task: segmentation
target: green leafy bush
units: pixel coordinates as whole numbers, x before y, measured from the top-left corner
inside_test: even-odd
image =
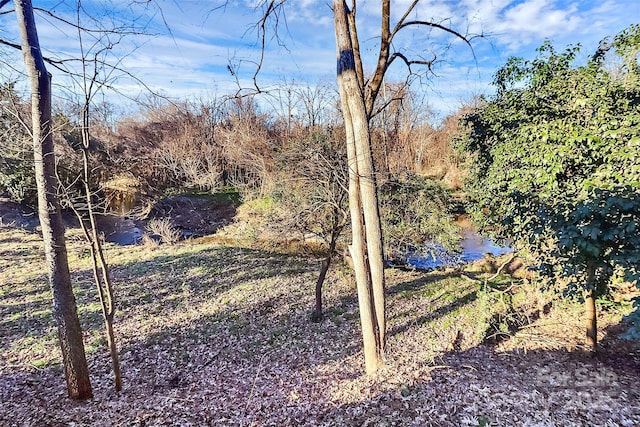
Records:
[[[640,227],[640,67],[637,60],[640,47],[640,25],[633,25],[611,40],[605,38],[586,65],[575,65],[579,47],[571,47],[559,54],[548,41],[540,48],[538,57],[530,62],[514,57],[495,75],[497,94],[463,119],[468,132],[459,142],[461,147],[474,155],[467,188],[471,199],[474,216],[484,230],[502,238],[511,238],[520,247],[525,246],[538,256],[543,270],[550,278],[569,277],[569,290],[594,289],[600,294],[605,292],[615,268],[622,269],[627,280],[639,283],[640,241],[638,234]]]

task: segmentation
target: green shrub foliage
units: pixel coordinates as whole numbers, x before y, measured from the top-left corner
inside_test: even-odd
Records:
[[[453,218],[454,203],[450,193],[441,183],[432,179],[415,175],[410,175],[403,179],[391,180],[381,185],[380,192],[381,221],[383,230],[386,256],[393,261],[404,262],[409,254],[446,256],[448,252],[455,252],[460,250],[461,233]]]
[[[594,289],[604,293],[615,269],[621,269],[626,279],[638,283],[640,276],[640,68],[638,61],[640,46],[640,25],[632,25],[612,39],[605,39],[586,63],[578,64],[579,47],[571,47],[560,53],[548,42],[538,49],[538,57],[530,61],[512,57],[495,76],[496,95],[486,100],[462,121],[467,131],[460,141],[461,147],[472,154],[472,165],[467,186],[475,218],[485,229],[498,237],[513,239],[517,245],[528,247],[541,261],[542,271],[552,278],[569,277],[569,290]]]

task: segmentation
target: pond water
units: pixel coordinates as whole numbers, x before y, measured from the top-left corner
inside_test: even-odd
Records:
[[[426,270],[430,270],[444,266],[452,266],[464,264],[479,260],[487,254],[498,256],[512,252],[512,247],[498,245],[477,233],[473,225],[468,219],[466,215],[461,215],[455,219],[462,228],[461,252],[456,254],[446,254],[442,256],[424,256],[413,254],[408,255],[405,261],[409,266]],[[229,221],[235,210],[228,201],[221,204],[203,197],[175,196],[167,199],[163,203],[167,205],[161,210],[163,214],[171,213],[173,222],[179,221],[181,217],[187,218],[180,223],[180,228],[183,235],[204,235],[214,233],[215,227],[208,230],[199,230],[195,234],[189,219],[197,218],[208,224],[214,224],[224,216]],[[106,215],[99,215],[98,220],[98,228],[104,235],[106,241],[121,245],[133,245],[139,243],[143,235],[144,221],[135,221],[128,217],[122,215],[129,210],[130,206],[119,205],[116,211]],[[233,208],[233,212],[219,212],[228,205]],[[206,211],[211,217],[201,218]]]
[[[97,222],[98,230],[104,234],[106,241],[120,245],[133,245],[138,243],[142,237],[142,231],[132,219],[126,217],[110,214],[112,215],[101,215],[97,217]]]
[[[463,232],[463,239],[461,243],[462,251],[458,254],[449,254],[445,257],[435,256],[437,257],[427,256],[409,255],[406,262],[413,267],[426,270],[431,270],[438,267],[459,265],[468,263],[482,259],[486,254],[490,254],[494,256],[499,256],[514,251],[510,246],[501,246],[496,244],[489,239],[482,236],[472,229],[465,229]]]
[[[104,234],[106,241],[120,245],[133,245],[139,243],[142,237],[142,231],[138,224],[126,215],[136,208],[137,199],[135,191],[124,191],[121,189],[105,188],[105,200],[108,206],[108,213],[96,216],[97,225],[100,232]]]
[[[457,254],[449,254],[435,257],[429,256],[409,255],[406,260],[409,266],[430,271],[438,267],[461,265],[482,259],[487,254],[498,256],[514,251],[510,246],[501,246],[482,236],[472,229],[464,229],[463,234],[463,239],[461,243],[461,252]],[[104,215],[98,217],[98,228],[104,235],[106,241],[121,245],[133,245],[139,243],[142,236],[142,228],[135,221],[129,218],[115,215]]]
[[[181,233],[182,238],[197,237],[214,234],[218,229],[231,222],[235,214],[240,198],[238,193],[228,192],[227,193],[205,194],[183,194],[169,196],[154,203],[149,209],[147,219],[137,219],[141,211],[140,207],[136,208],[133,199],[123,198],[118,198],[116,203],[112,205],[110,213],[100,216],[98,227],[105,236],[105,240],[120,245],[131,245],[139,243],[144,234],[148,219],[169,219],[173,228]],[[160,236],[151,234],[152,238],[159,239]]]

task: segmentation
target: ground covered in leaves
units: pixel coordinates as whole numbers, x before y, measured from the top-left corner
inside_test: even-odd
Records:
[[[107,246],[107,256],[112,268],[118,302],[116,331],[124,377],[124,391],[114,392],[98,301],[89,268],[88,250],[81,241],[70,236],[70,255],[95,398],[81,403],[67,399],[50,310],[51,302],[38,233],[0,226],[0,425],[5,426],[389,426],[640,425],[640,372],[636,347],[615,337],[622,316],[632,308],[626,299],[611,303],[601,310],[603,354],[594,358],[581,351],[580,306],[539,292],[536,287],[501,275],[489,282],[479,273],[452,271],[428,273],[387,269],[389,326],[386,367],[374,376],[364,376],[355,288],[349,269],[340,265],[332,269],[325,287],[325,319],[317,323],[309,321],[318,262],[308,257],[196,240],[169,246]]]

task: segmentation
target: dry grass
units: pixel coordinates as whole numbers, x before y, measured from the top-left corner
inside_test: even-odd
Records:
[[[325,290],[326,319],[320,323],[309,322],[318,265],[305,257],[209,242],[205,240],[153,248],[107,246],[118,299],[116,330],[124,374],[124,391],[117,395],[112,389],[107,351],[102,336],[100,315],[85,249],[79,240],[72,240],[70,253],[95,396],[91,401],[79,403],[67,400],[50,313],[50,299],[38,235],[4,227],[0,232],[0,401],[0,425],[158,426],[163,425],[281,426],[298,425],[353,426],[564,425],[638,425],[640,421],[640,374],[631,355],[618,353],[597,360],[580,354],[578,331],[550,327],[554,320],[570,323],[561,313],[573,319],[580,309],[573,303],[558,304],[549,312],[544,310],[545,297],[518,283],[504,300],[511,279],[500,275],[488,288],[454,274],[388,270],[389,335],[386,366],[377,376],[363,376],[357,304],[350,270],[339,266],[331,271]],[[520,310],[532,317],[494,347],[481,344],[485,337]],[[536,345],[526,334],[559,331],[553,338],[563,345]],[[617,323],[627,306],[604,314],[602,322]]]
[[[154,218],[147,221],[146,227],[150,233],[159,237],[163,243],[167,244],[172,245],[178,242],[182,236],[180,230],[173,226],[172,221],[168,218]]]

